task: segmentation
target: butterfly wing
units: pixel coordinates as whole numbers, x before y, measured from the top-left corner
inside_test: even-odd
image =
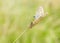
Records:
[[[29,28],[33,28],[31,27],[33,26],[39,22],[39,18],[44,16],[44,10],[42,6],[40,6],[36,12],[36,15],[34,16],[35,20],[32,22],[31,23],[29,27]]]
[[[35,19],[37,19],[44,16],[44,10],[42,6],[40,6],[37,11],[35,17]]]

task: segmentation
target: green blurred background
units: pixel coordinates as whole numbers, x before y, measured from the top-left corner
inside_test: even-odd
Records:
[[[16,40],[15,43],[60,43],[60,0],[0,0],[0,43],[13,43],[14,41],[15,40]],[[45,18],[44,16],[44,19],[37,24],[31,29],[28,28],[28,24],[29,25],[32,20],[33,22],[33,17],[35,14],[38,7],[38,6],[42,6],[41,5],[44,7],[44,11],[49,13],[48,14]],[[19,36],[20,36],[21,33],[24,32],[25,28],[26,29],[28,30],[17,40],[15,39]]]

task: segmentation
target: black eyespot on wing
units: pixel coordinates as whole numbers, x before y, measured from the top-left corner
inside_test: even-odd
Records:
[[[35,16],[32,17],[35,18]]]

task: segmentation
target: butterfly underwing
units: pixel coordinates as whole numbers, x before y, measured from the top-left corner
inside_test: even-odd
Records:
[[[35,16],[34,17],[34,21],[32,21],[29,27],[31,28],[40,21],[40,19],[44,17],[45,16],[43,6],[40,6],[37,10]]]
[[[35,19],[37,19],[44,16],[44,11],[43,6],[40,6],[37,10],[35,15]]]

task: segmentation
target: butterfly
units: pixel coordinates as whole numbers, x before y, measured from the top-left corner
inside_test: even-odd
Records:
[[[35,16],[34,17],[34,21],[31,22],[29,27],[31,28],[40,21],[40,19],[44,17],[45,15],[43,6],[40,6],[37,10]],[[47,13],[46,12],[46,14],[47,14]]]

